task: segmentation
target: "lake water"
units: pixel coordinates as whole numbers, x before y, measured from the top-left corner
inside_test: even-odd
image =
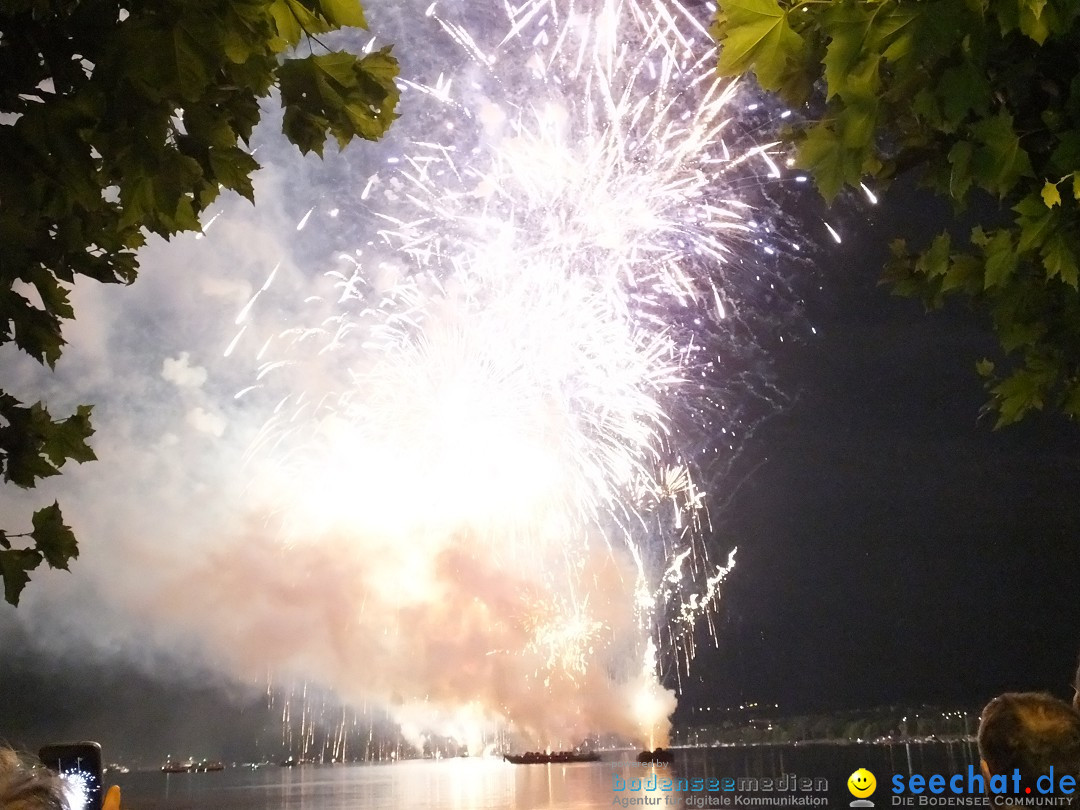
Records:
[[[966,773],[968,764],[978,768],[977,756],[969,743],[846,745],[751,746],[677,749],[675,762],[669,767],[639,766],[626,754],[610,754],[602,762],[555,765],[512,765],[496,759],[417,760],[391,764],[279,767],[185,774],[133,773],[116,777],[124,792],[124,810],[541,810],[585,810],[618,807],[621,799],[656,799],[650,804],[667,810],[720,807],[727,794],[706,788],[678,791],[679,780],[737,777],[806,778],[816,781],[816,789],[799,794],[814,797],[816,804],[799,810],[839,810],[849,806],[846,778],[859,767],[869,768],[878,778],[877,809],[888,808],[888,782],[893,773]],[[778,794],[756,791],[752,795],[769,800]],[[664,780],[670,780],[671,788],[664,790]]]

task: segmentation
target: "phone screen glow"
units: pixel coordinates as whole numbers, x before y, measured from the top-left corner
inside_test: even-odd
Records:
[[[94,796],[100,791],[101,787],[95,774],[79,768],[77,762],[73,767],[63,762],[60,773],[64,787],[65,796],[70,810],[87,810],[92,804]]]

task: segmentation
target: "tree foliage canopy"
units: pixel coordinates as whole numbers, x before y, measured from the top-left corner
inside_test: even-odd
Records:
[[[809,172],[826,200],[870,177],[884,182],[913,169],[930,189],[951,200],[958,212],[980,192],[996,198],[1003,215],[975,230],[959,245],[945,232],[916,252],[901,240],[894,242],[885,277],[897,293],[920,298],[933,309],[950,297],[965,299],[991,320],[1002,350],[997,362],[981,359],[976,369],[985,378],[997,427],[1015,422],[1033,409],[1056,408],[1074,419],[1080,415],[1080,4],[1074,0],[721,0],[713,31],[720,44],[719,70],[726,76],[754,73],[763,89],[775,91],[794,106],[809,102],[807,123],[792,130],[798,164]]]
[[[251,173],[259,167],[246,147],[260,116],[259,100],[279,86],[286,136],[303,151],[321,154],[329,135],[342,147],[353,138],[378,139],[395,118],[397,65],[388,48],[361,56],[324,48],[317,36],[347,26],[366,27],[359,0],[147,0],[133,4],[106,0],[0,0],[0,344],[11,343],[43,364],[54,367],[64,344],[62,322],[75,316],[69,300],[70,285],[79,275],[108,283],[131,283],[138,273],[137,251],[151,233],[164,237],[200,229],[199,216],[224,187],[253,200]],[[55,420],[42,402],[27,406],[0,389],[0,474],[4,482],[25,488],[60,471],[65,462],[92,460],[90,408],[82,405],[69,417]],[[7,601],[16,604],[32,570],[42,562],[61,569],[79,552],[56,503],[35,513],[31,532],[0,534],[0,568]],[[307,57],[294,55],[306,40]]]

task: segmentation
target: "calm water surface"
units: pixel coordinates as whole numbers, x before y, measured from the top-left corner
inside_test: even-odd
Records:
[[[269,767],[256,770],[230,769],[224,772],[179,774],[138,773],[117,777],[124,794],[124,810],[214,810],[219,807],[247,810],[497,810],[508,808],[576,810],[612,807],[613,769],[606,763],[518,766],[493,759],[453,759],[440,761],[422,760],[383,765],[308,766],[292,768]],[[635,768],[635,775],[652,771]]]
[[[846,792],[846,777],[860,766],[875,771],[882,793],[893,773],[958,773],[979,762],[970,743],[940,744],[758,746],[678,750],[672,768],[642,766],[616,755],[598,763],[517,766],[495,759],[418,760],[385,765],[312,766],[184,774],[134,773],[116,778],[124,793],[124,810],[590,810],[619,807],[615,799],[661,796],[661,810],[704,807],[702,799],[719,802],[719,793],[634,792],[632,780],[740,777],[778,777],[785,774],[828,780],[828,789],[818,810],[845,810],[852,797]],[[623,791],[614,790],[620,780],[627,786]],[[888,808],[887,798],[877,806]]]

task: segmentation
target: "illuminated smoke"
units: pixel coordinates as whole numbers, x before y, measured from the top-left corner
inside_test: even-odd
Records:
[[[592,733],[614,732],[652,746],[664,742],[675,697],[669,687],[693,658],[696,624],[716,608],[722,581],[735,562],[709,559],[707,488],[697,481],[705,452],[729,451],[738,420],[725,411],[721,352],[745,326],[729,277],[737,257],[758,237],[737,190],[740,178],[777,173],[766,145],[738,149],[728,140],[733,91],[714,77],[715,54],[695,11],[664,0],[533,1],[506,5],[501,23],[471,30],[462,4],[432,3],[427,14],[468,60],[455,75],[405,82],[407,147],[384,168],[356,180],[325,210],[306,210],[296,229],[352,205],[378,224],[342,252],[321,289],[283,331],[260,318],[264,299],[274,295],[277,266],[241,312],[227,355],[258,358],[257,378],[236,396],[275,405],[246,458],[253,500],[270,519],[253,524],[242,545],[212,557],[199,577],[209,615],[223,617],[211,635],[216,654],[244,673],[265,668],[325,684],[347,701],[382,700],[407,731],[448,733],[476,748],[501,731],[530,747],[570,747]]]

